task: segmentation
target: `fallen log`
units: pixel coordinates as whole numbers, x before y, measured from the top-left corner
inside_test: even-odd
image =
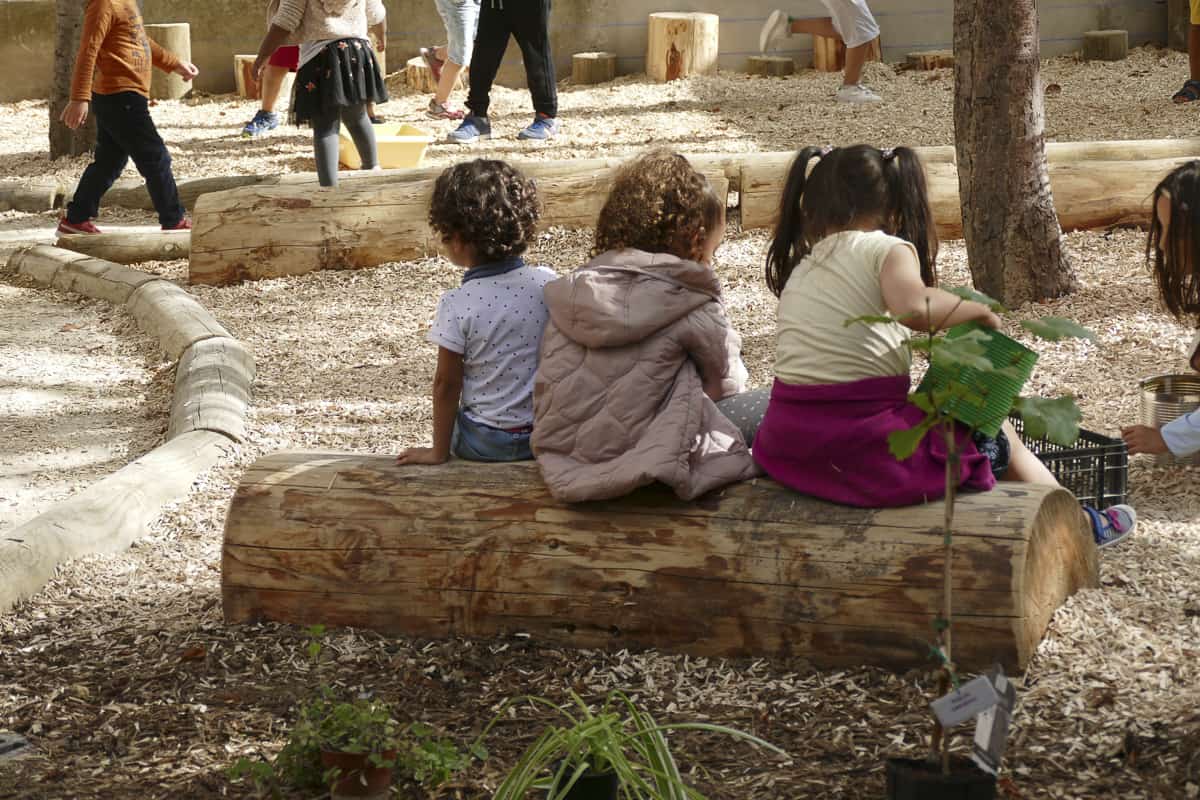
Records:
[[[149,261],[172,260],[186,258],[190,251],[190,235],[185,231],[124,231],[110,230],[100,234],[76,234],[59,236],[55,246],[120,264],[131,264]]]
[[[62,204],[63,187],[58,180],[51,178],[23,180],[8,179],[0,180],[0,211],[44,212],[58,207]]]
[[[222,561],[223,616],[229,624],[261,621],[352,626],[417,637],[508,635],[519,632],[581,648],[650,648],[713,656],[800,656],[822,666],[878,665],[898,669],[928,664],[928,646],[942,594],[942,504],[884,510],[843,507],[801,496],[765,479],[732,486],[689,503],[657,485],[616,500],[567,506],[550,498],[533,463],[485,465],[454,461],[437,468],[396,466],[390,456],[283,451],[260,459],[244,473],[227,514]],[[1003,484],[995,491],[957,498],[954,565],[955,659],[961,668],[976,669],[998,661],[1011,671],[1026,665],[1054,612],[1076,589],[1098,586],[1096,550],[1074,497],[1065,490],[1029,484]]]

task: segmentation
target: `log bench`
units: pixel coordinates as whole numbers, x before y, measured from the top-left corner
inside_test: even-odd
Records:
[[[452,461],[441,467],[395,466],[393,457],[317,452],[281,452],[261,458],[246,471],[232,500],[225,528],[222,565],[223,615],[229,624],[261,621],[352,626],[417,637],[528,635],[580,648],[649,648],[711,656],[800,656],[820,666],[881,665],[895,670],[928,664],[928,646],[942,595],[942,504],[880,510],[836,506],[796,494],[766,479],[746,482],[686,503],[659,485],[613,501],[568,505],[551,499],[533,462],[491,465]],[[1068,491],[1029,484],[1005,484],[993,492],[963,495],[957,505],[954,572],[955,660],[967,670],[999,662],[1011,671],[1025,667],[1054,612],[1076,589],[1098,586],[1096,551],[1074,497]]]

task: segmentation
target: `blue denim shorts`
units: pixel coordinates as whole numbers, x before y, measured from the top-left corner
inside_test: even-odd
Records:
[[[450,449],[455,456],[468,460],[490,462],[500,462],[526,460],[534,458],[530,446],[531,431],[513,432],[493,427],[471,420],[461,408],[458,412]]]
[[[480,0],[436,0],[436,7],[443,20],[447,35],[447,53],[449,61],[462,66],[469,66],[475,37],[480,8]]]

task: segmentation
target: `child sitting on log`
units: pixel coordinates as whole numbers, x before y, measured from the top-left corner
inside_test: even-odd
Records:
[[[1200,325],[1200,192],[1200,161],[1191,161],[1173,170],[1159,183],[1154,192],[1153,212],[1147,246],[1147,256],[1164,306],[1178,320]],[[1122,427],[1122,435],[1130,454],[1171,454],[1182,457],[1200,451],[1200,410],[1185,414],[1158,428],[1142,425]],[[1190,368],[1200,371],[1200,330],[1187,350]]]
[[[913,455],[900,461],[889,452],[888,436],[925,420],[926,412],[909,401],[911,357],[905,328],[925,333],[931,323],[939,329],[973,321],[994,329],[1001,321],[986,305],[965,300],[936,287],[937,242],[923,167],[915,151],[903,147],[881,151],[866,144],[826,151],[812,146],[801,151],[790,169],[772,242],[767,253],[766,284],[778,298],[775,379],[753,446],[754,458],[772,478],[800,492],[850,506],[887,507],[923,503],[944,495],[947,454],[941,436],[924,436]],[[959,426],[960,486],[976,490],[992,489],[998,478],[1056,485],[1056,479],[1007,423],[995,439]],[[1137,518],[1130,506],[1116,505],[1102,511],[1084,508],[1098,546],[1110,545],[1130,534]],[[847,320],[887,314],[900,321],[885,324],[845,324]]]
[[[535,383],[533,449],[550,492],[561,501],[582,501],[616,497],[659,480],[685,499],[756,474],[754,463],[738,430],[718,412],[713,402],[743,389],[748,376],[740,357],[740,339],[725,317],[719,280],[710,265],[725,228],[723,200],[681,154],[656,149],[621,167],[595,227],[594,259],[568,276],[547,284],[545,295],[550,314]]]
[[[536,231],[540,205],[534,183],[504,161],[478,159],[447,168],[436,181],[428,218],[431,229],[440,237],[448,259],[466,269],[460,286],[443,294],[427,340],[439,347],[433,386],[433,447],[408,448],[397,457],[398,464],[441,464],[453,455],[475,461],[514,461],[532,458],[529,441],[533,422],[532,393],[539,348],[548,316],[542,288],[556,276],[549,268],[526,266],[522,256]]]

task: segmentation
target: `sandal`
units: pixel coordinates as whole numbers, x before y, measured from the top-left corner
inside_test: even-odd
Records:
[[[1080,506],[1091,524],[1094,540],[1098,548],[1102,548],[1115,544],[1130,535],[1136,527],[1137,517],[1136,513],[1130,505],[1120,504],[1101,510],[1086,505]]]
[[[1191,79],[1186,81],[1181,89],[1172,96],[1172,102],[1179,104],[1200,100],[1200,80]]]

